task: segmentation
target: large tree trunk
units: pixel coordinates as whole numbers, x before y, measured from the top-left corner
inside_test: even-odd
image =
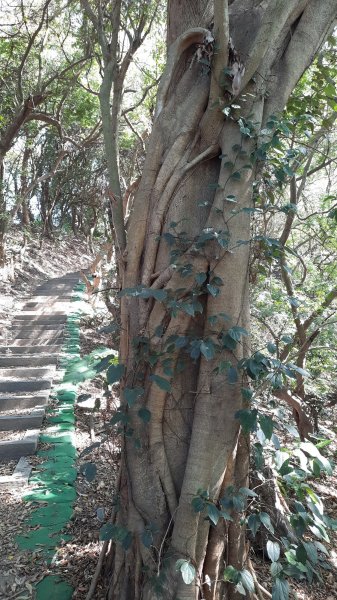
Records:
[[[244,406],[241,387],[247,387],[244,373],[235,367],[250,350],[242,329],[237,344],[228,344],[228,330],[234,327],[249,329],[248,283],[250,219],[256,164],[253,155],[259,142],[260,131],[268,116],[282,109],[293,88],[321,44],[337,13],[334,0],[242,1],[216,0],[213,32],[209,30],[213,3],[200,0],[183,3],[179,0],[170,0],[168,41],[172,42],[158,96],[157,113],[140,185],[130,216],[122,301],[121,362],[126,365],[121,409],[124,435],[115,537],[125,541],[113,547],[113,565],[109,598],[123,600],[166,598],[183,600],[236,598],[234,587],[221,581],[226,563],[242,569],[246,553],[243,528],[236,512],[230,525],[222,520],[214,528],[204,512],[195,512],[190,502],[202,491],[216,504],[229,485],[239,488],[247,484],[249,445],[234,414]],[[188,560],[196,569],[196,579],[187,586],[175,566],[178,559]],[[158,300],[135,295],[136,286],[162,291]],[[191,355],[191,341],[202,352]],[[232,74],[223,75],[223,69],[233,67]],[[168,383],[151,379],[151,375],[166,379]],[[211,578],[211,586],[204,584],[206,574]],[[229,117],[222,111],[231,105]],[[129,388],[141,388],[138,395]],[[180,20],[182,4],[185,18]],[[212,69],[205,64],[212,59]]]

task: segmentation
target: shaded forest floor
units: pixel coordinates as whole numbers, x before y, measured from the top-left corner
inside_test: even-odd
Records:
[[[71,535],[71,540],[63,543],[55,555],[51,565],[47,565],[39,556],[38,551],[34,555],[18,551],[14,537],[22,531],[22,523],[33,508],[21,499],[23,490],[0,490],[0,537],[2,541],[2,552],[0,560],[0,599],[27,600],[35,598],[33,585],[49,574],[60,574],[74,587],[74,600],[85,600],[95,571],[102,545],[98,538],[101,525],[108,522],[111,513],[114,489],[119,461],[119,442],[108,424],[118,404],[118,388],[107,396],[103,376],[99,376],[93,381],[85,382],[79,386],[78,399],[76,407],[76,445],[78,453],[77,465],[78,473],[76,484],[77,498],[72,519],[63,533]],[[32,241],[21,264],[17,264],[15,280],[1,283],[0,318],[3,336],[14,312],[29,295],[35,286],[43,280],[56,275],[86,267],[92,259],[84,240],[69,237],[52,242],[45,242],[41,250],[37,242]],[[337,600],[336,578],[337,570],[337,532],[332,532],[328,547],[331,570],[323,573],[323,581],[308,585],[303,582],[291,582],[292,597],[301,600]],[[117,351],[117,342],[111,333],[105,333],[104,328],[112,318],[99,300],[90,314],[81,320],[81,355],[87,354],[97,347],[109,347]],[[325,476],[311,482],[312,487],[324,500],[326,512],[333,519],[337,519],[337,479],[335,474],[329,477]],[[335,406],[322,411],[319,423],[322,435],[333,440],[324,452],[334,463],[337,455],[336,433],[337,429],[337,410]],[[252,546],[251,558],[258,580],[267,590],[271,591],[270,564],[267,558],[255,552]],[[105,600],[108,575],[103,569],[93,599]],[[97,471],[93,480],[89,482],[83,474],[85,463],[94,463]],[[0,467],[0,474],[6,474],[13,465],[2,463]],[[30,461],[33,466],[39,459],[33,456]]]

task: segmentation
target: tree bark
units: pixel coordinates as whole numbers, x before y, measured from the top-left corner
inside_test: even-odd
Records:
[[[162,598],[192,600],[206,596],[208,600],[237,598],[236,589],[221,582],[225,564],[232,564],[241,570],[247,555],[240,515],[233,514],[233,523],[222,522],[215,529],[204,512],[195,512],[190,502],[202,491],[216,506],[229,482],[237,488],[247,485],[249,446],[234,414],[245,406],[241,387],[247,387],[246,374],[237,369],[239,361],[250,352],[244,334],[232,349],[222,342],[232,327],[249,328],[248,272],[249,266],[250,213],[253,209],[253,185],[256,174],[255,151],[259,143],[261,126],[267,121],[271,105],[274,113],[282,109],[295,84],[321,44],[337,13],[335,2],[326,0],[317,20],[309,20],[315,1],[266,2],[235,0],[229,3],[221,0],[222,10],[217,7],[214,32],[221,31],[228,38],[212,40],[209,17],[213,2],[170,0],[168,39],[171,43],[165,71],[159,88],[156,117],[146,157],[142,179],[135,197],[128,225],[126,264],[121,302],[121,340],[120,359],[126,368],[122,384],[123,446],[116,531],[127,533],[128,544],[115,544],[109,598],[130,600]],[[196,578],[186,586],[176,565],[178,559],[187,560],[195,568]],[[186,351],[189,344],[202,342],[215,350],[194,355]],[[226,57],[227,78],[219,70],[218,55]],[[305,34],[305,58],[295,41]],[[142,388],[137,401],[130,401],[129,390]],[[279,97],[276,83],[285,80],[287,90]],[[186,338],[186,348],[180,346],[172,335]],[[155,300],[150,295],[156,290],[162,292],[161,301]],[[146,420],[140,419],[140,409],[148,411]],[[206,575],[212,578],[210,590],[205,583]],[[141,295],[144,287],[150,293],[149,299]],[[310,26],[316,28],[310,45]],[[186,12],[180,22],[182,4]]]

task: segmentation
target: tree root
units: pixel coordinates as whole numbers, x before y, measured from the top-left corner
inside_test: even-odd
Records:
[[[109,540],[105,540],[103,544],[97,565],[91,583],[88,593],[85,599],[86,600],[91,600],[94,596],[94,595],[100,574],[102,569],[103,563],[105,556],[107,553],[109,545]]]
[[[250,558],[248,558],[247,563],[249,571],[251,574],[255,584],[256,592],[255,596],[260,600],[265,600],[266,598],[271,599],[272,595],[260,584],[257,578],[256,573]]]

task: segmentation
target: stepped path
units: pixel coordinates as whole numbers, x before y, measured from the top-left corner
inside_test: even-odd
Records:
[[[16,472],[17,477],[24,476],[25,461],[21,458],[34,453],[37,447],[40,429],[48,402],[52,385],[59,381],[63,374],[57,367],[64,337],[64,329],[68,315],[71,311],[71,300],[73,288],[80,278],[80,274],[75,272],[48,281],[37,287],[32,297],[23,305],[22,310],[15,315],[8,331],[2,334],[0,350],[0,461],[20,459]]]

